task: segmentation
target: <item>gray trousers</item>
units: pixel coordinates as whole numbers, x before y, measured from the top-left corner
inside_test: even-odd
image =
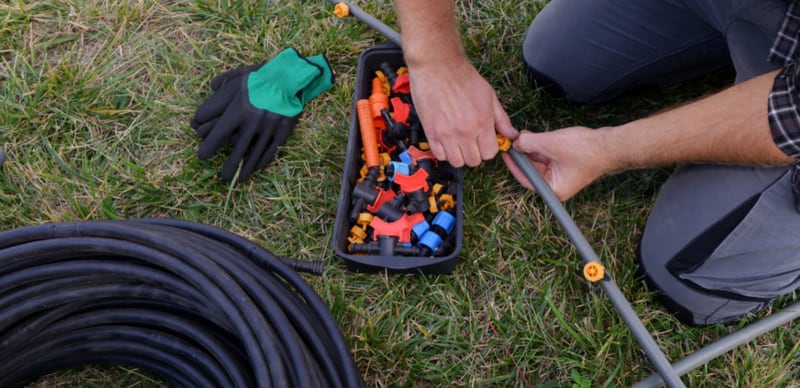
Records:
[[[707,324],[734,320],[763,308],[776,298],[800,287],[800,214],[796,211],[791,190],[791,167],[766,168],[711,165],[690,165],[678,168],[663,186],[647,220],[637,254],[639,269],[667,307],[687,324]],[[719,68],[733,66],[738,82],[775,69],[777,65],[767,62],[767,56],[783,19],[789,0],[552,0],[535,18],[526,35],[523,51],[526,67],[539,87],[578,103],[589,104],[606,102],[642,86],[663,86],[692,78]]]

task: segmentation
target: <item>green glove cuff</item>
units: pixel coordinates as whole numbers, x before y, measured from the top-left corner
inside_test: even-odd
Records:
[[[334,75],[327,59],[324,54],[321,54],[305,58],[320,67],[322,70],[322,74],[311,82],[302,92],[301,99],[304,104],[331,88],[334,82]]]
[[[304,101],[298,98],[298,93],[324,72],[317,64],[304,58],[293,48],[284,50],[277,56],[256,71],[249,74],[247,80],[248,99],[254,107],[274,112],[289,117],[297,116],[301,112]]]

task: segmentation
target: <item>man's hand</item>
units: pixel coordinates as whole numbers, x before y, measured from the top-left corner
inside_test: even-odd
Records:
[[[461,42],[453,0],[394,0],[401,31],[404,57],[409,70],[410,84],[414,106],[436,159],[445,160],[455,167],[479,165],[482,161],[494,158],[498,151],[496,131],[511,139],[516,139],[518,132],[513,128],[492,87],[477,71],[468,60]]]
[[[670,110],[618,126],[593,130],[583,127],[572,127],[544,133],[523,132],[512,146],[529,157],[560,200],[564,201],[605,173],[677,164],[698,163],[710,163],[767,166],[774,166],[796,163],[795,159],[783,153],[772,139],[766,104],[777,70],[737,84],[720,92]],[[523,186],[534,189],[510,157],[504,156],[506,164]]]
[[[510,139],[517,138],[517,131],[513,128],[492,87],[465,58],[452,61],[420,64],[409,69],[411,91],[414,99],[414,105],[420,118],[433,154],[440,160],[445,160],[455,167],[479,165],[482,161],[494,158],[498,151],[497,139],[495,129]]]
[[[584,127],[570,127],[550,132],[538,133],[522,131],[517,140],[513,144],[514,149],[526,155],[547,182],[559,200],[565,201],[598,178],[614,169],[615,165],[610,155],[604,151],[603,135],[608,129],[601,129],[595,130]],[[527,178],[509,155],[503,154],[504,162],[517,180],[525,187],[531,190],[535,190]]]

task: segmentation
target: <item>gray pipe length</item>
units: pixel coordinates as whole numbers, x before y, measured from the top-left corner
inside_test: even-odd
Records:
[[[800,301],[778,312],[765,317],[737,331],[703,347],[692,354],[674,363],[673,367],[677,373],[683,375],[742,344],[770,331],[775,328],[792,321],[800,316]],[[633,387],[642,387],[649,388],[661,386],[665,383],[657,373],[634,385]]]
[[[606,276],[600,283],[602,287],[614,306],[641,346],[659,374],[670,387],[684,387],[685,386],[634,311],[627,300],[610,277]],[[545,202],[550,208],[556,218],[572,241],[585,263],[595,261],[600,263],[598,256],[561,203],[554,194],[547,183],[533,166],[527,157],[511,148],[508,152]],[[350,14],[382,34],[388,39],[401,47],[400,34],[357,7],[353,6],[345,1],[328,0],[331,4],[344,3],[350,8]]]
[[[401,46],[400,34],[396,31],[360,8],[345,1],[328,0],[328,2],[334,5],[341,3],[345,4],[348,8],[349,14],[355,17],[365,24],[383,35],[393,43],[399,46]]]
[[[640,345],[659,374],[670,387],[684,387],[683,383],[665,356],[615,283],[610,277],[607,276],[599,283],[624,321]],[[564,207],[552,191],[548,184],[535,168],[527,157],[514,149],[509,149],[508,153],[548,206],[575,246],[585,263],[595,261],[600,262],[597,255]]]

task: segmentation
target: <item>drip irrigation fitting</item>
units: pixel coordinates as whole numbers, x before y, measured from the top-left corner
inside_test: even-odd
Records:
[[[164,219],[139,219],[122,221],[93,221],[47,224],[0,232],[0,361],[0,387],[20,387],[52,371],[92,363],[110,363],[141,367],[177,387],[349,387],[365,385],[340,328],[320,297],[290,265],[306,267],[298,261],[288,261],[231,232],[199,223]]]

